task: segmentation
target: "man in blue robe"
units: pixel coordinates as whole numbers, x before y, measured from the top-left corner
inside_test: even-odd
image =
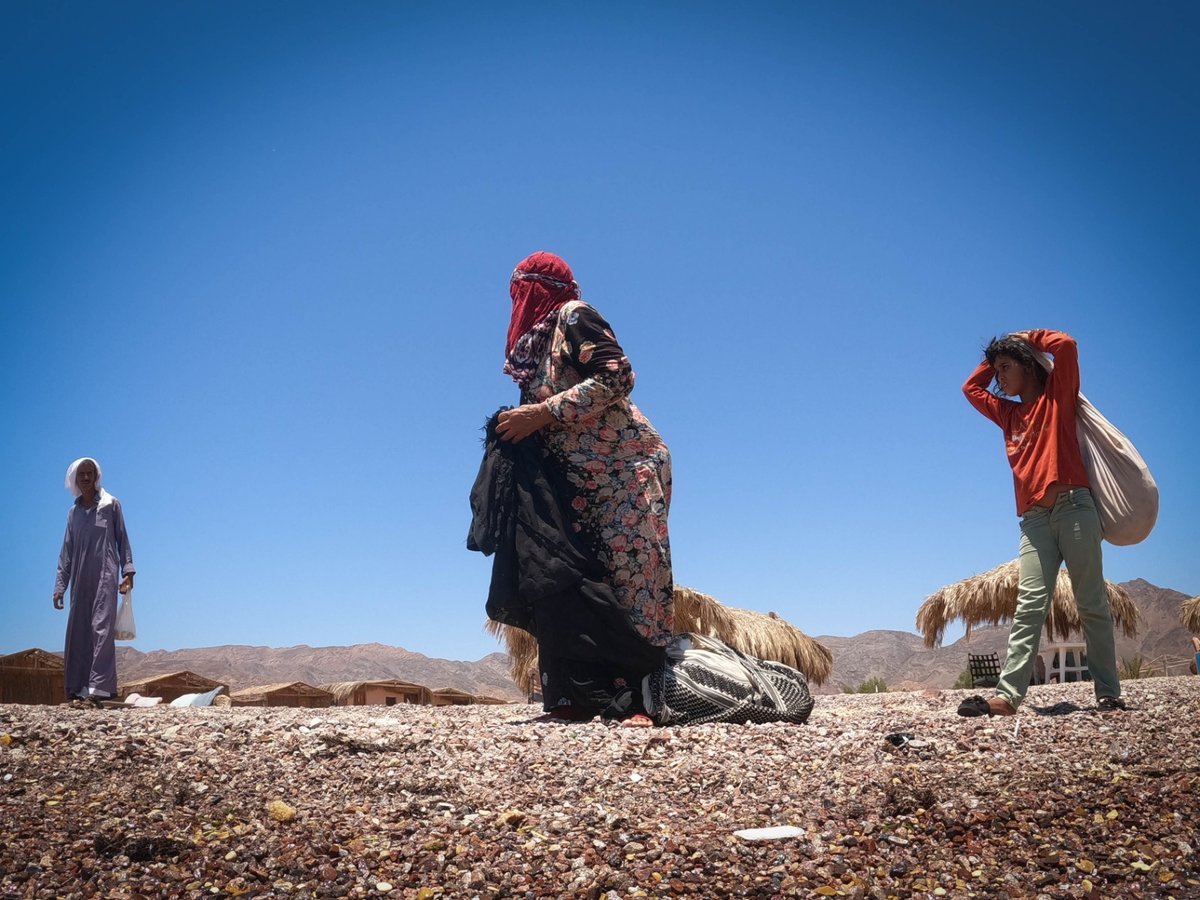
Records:
[[[132,588],[135,569],[121,506],[117,499],[100,487],[102,472],[95,459],[84,457],[72,463],[66,473],[66,487],[78,498],[69,511],[64,539],[59,559],[53,598],[54,608],[63,610],[63,598],[69,585],[71,593],[65,644],[65,686],[67,698],[98,703],[117,694],[117,680],[114,642],[118,593],[127,594]]]

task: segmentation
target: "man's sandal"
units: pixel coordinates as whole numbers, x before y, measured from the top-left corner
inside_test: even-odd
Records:
[[[995,704],[978,695],[973,695],[963,700],[958,707],[958,715],[966,717],[997,716],[1015,715],[1017,710],[999,696],[994,698]]]

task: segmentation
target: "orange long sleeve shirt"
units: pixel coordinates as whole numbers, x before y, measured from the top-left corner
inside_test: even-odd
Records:
[[[1076,411],[1080,381],[1076,341],[1066,333],[1050,330],[1035,330],[1028,333],[1027,341],[1032,347],[1052,355],[1055,363],[1041,396],[1030,404],[998,398],[987,389],[994,377],[994,369],[985,359],[963,385],[963,392],[972,405],[1003,429],[1007,457],[1013,471],[1018,516],[1022,515],[1042,498],[1050,486],[1056,483],[1090,488],[1088,476],[1080,453],[1076,429]]]

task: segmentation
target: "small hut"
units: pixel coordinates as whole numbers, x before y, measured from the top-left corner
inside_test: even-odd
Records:
[[[386,706],[409,704],[432,705],[432,692],[425,686],[398,680],[384,679],[368,681],[351,681],[321,684],[320,688],[333,694],[333,706],[387,705]]]
[[[1188,630],[1196,634],[1200,634],[1200,595],[1198,595],[1183,603],[1181,614],[1181,621]]]
[[[230,694],[232,706],[325,708],[333,705],[334,695],[330,691],[301,682],[289,682],[255,686],[241,689]]]
[[[726,606],[709,595],[677,584],[674,591],[676,633],[693,633],[714,637],[733,648],[754,657],[781,662],[798,670],[814,685],[823,684],[833,672],[833,658],[828,649],[773,612],[763,613]],[[510,672],[519,689],[531,698],[539,689],[537,644],[534,637],[524,630],[489,620],[485,626],[488,631],[504,641],[510,660]]]
[[[1019,575],[1019,561],[1013,560],[986,572],[942,588],[927,598],[917,612],[916,627],[923,634],[926,647],[939,646],[949,622],[960,619],[965,623],[968,635],[971,628],[983,624],[995,626],[1012,619],[1016,611]],[[1065,640],[1082,629],[1070,580],[1065,570],[1060,570],[1044,628],[1051,639]],[[1136,637],[1141,616],[1125,589],[1111,582],[1105,582],[1114,623],[1129,638]]]
[[[118,689],[118,698],[123,701],[129,694],[134,693],[148,697],[161,697],[164,703],[168,703],[186,694],[209,692],[217,688],[222,688],[228,693],[228,684],[216,681],[196,673],[184,670],[176,672],[146,677],[132,681],[121,683]]]
[[[434,706],[465,705],[473,705],[478,702],[475,696],[465,692],[452,688],[443,688],[432,692],[432,702]]]
[[[0,703],[43,704],[58,704],[65,700],[65,671],[62,657],[37,648],[33,648],[0,657]]]
[[[480,705],[506,705],[511,703],[513,701],[484,695],[476,695],[474,699],[475,704]]]

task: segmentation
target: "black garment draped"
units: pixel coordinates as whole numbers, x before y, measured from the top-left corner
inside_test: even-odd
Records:
[[[490,619],[528,631],[538,642],[544,702],[547,710],[563,704],[608,716],[624,716],[641,709],[640,680],[665,660],[664,648],[651,644],[637,632],[605,580],[606,570],[574,528],[567,502],[571,492],[555,462],[536,434],[518,443],[502,442],[495,433],[498,411],[487,421],[484,457],[470,495],[472,519],[466,547],[494,557],[486,611]]]

